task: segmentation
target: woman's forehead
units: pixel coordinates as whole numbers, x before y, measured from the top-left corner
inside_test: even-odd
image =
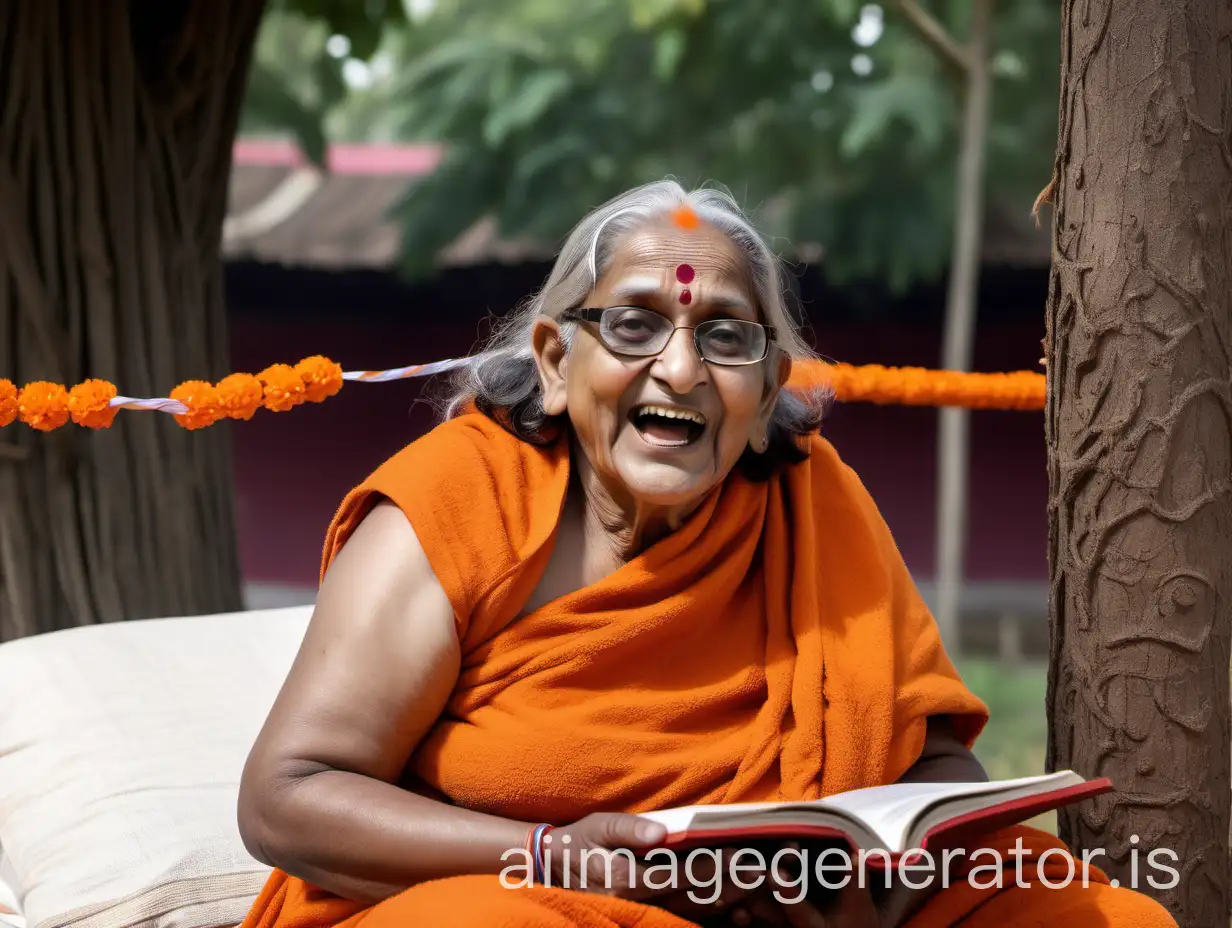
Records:
[[[613,279],[630,275],[651,276],[670,284],[677,280],[677,270],[683,266],[690,268],[700,284],[707,275],[715,281],[744,288],[748,286],[748,268],[744,256],[726,236],[704,223],[695,229],[683,230],[669,223],[657,223],[652,226],[631,232],[616,244],[606,277]]]

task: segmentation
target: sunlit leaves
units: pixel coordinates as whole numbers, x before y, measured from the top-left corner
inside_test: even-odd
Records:
[[[374,56],[391,30],[401,29],[406,23],[404,0],[276,0],[270,6],[260,32],[250,72],[241,131],[291,134],[310,160],[322,163],[330,121],[343,108],[357,103],[342,75],[347,63],[365,62]],[[341,54],[334,52],[339,45],[346,51]]]
[[[275,10],[288,10],[300,13],[307,19],[323,23],[331,35],[345,35],[350,43],[350,54],[357,59],[369,59],[376,51],[387,26],[406,22],[405,9],[401,0],[279,0],[274,5]]]
[[[671,174],[686,184],[720,181],[757,213],[780,246],[820,242],[831,279],[873,276],[900,286],[945,271],[949,249],[960,104],[954,84],[929,48],[888,5],[882,10],[860,0],[569,0],[436,0],[433,11],[409,26],[396,19],[380,47],[395,58],[394,76],[384,85],[335,105],[332,125],[345,127],[348,139],[440,140],[450,152],[443,169],[413,191],[402,208],[410,269],[428,267],[425,259],[482,216],[497,217],[502,234],[558,242],[587,210],[627,187]],[[993,117],[988,138],[989,199],[1025,211],[1050,174],[1055,141],[1059,19],[1054,7],[1029,0],[1001,0],[995,30]],[[362,32],[345,17],[366,8],[362,1],[293,0],[331,28]],[[928,6],[961,41],[970,0],[935,0]]]

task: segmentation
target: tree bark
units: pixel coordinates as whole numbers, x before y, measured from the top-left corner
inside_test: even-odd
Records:
[[[942,368],[965,371],[971,368],[976,323],[984,202],[985,157],[991,77],[988,62],[993,0],[973,0],[970,30],[965,55],[972,65],[967,73],[956,188],[957,193],[955,237],[947,299]],[[961,650],[960,627],[967,521],[969,410],[957,408],[940,410],[937,453],[936,616],[943,640],[953,655]]]
[[[183,379],[215,379],[228,372],[220,246],[235,129],[263,0],[96,0],[17,0],[0,6],[0,374],[19,384],[44,378],[70,386],[91,376],[111,380],[125,396],[162,396]],[[110,430],[92,432],[71,424],[47,435],[14,423],[3,437],[14,453],[0,457],[0,640],[93,622],[240,609],[241,603],[226,424],[195,432],[184,431],[165,414],[121,412]]]
[[[1116,879],[1160,899],[1184,926],[1228,925],[1230,805],[1229,648],[1232,629],[1232,239],[1232,8],[1226,0],[1065,0],[1063,7],[1062,80],[1047,337],[1049,383],[1046,416],[1050,487],[1051,663],[1047,702],[1051,726],[1048,765],[1113,779],[1114,794],[1060,814],[1061,835],[1076,850],[1085,850]]]

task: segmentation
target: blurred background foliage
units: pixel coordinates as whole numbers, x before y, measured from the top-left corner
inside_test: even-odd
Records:
[[[429,273],[432,255],[484,215],[496,218],[502,235],[558,242],[587,210],[630,186],[671,175],[686,185],[715,182],[728,186],[778,244],[823,257],[828,281],[879,278],[897,292],[944,274],[951,249],[961,89],[940,58],[892,2],[882,6],[844,0],[518,0],[278,0],[264,21],[241,131],[251,135],[293,134],[311,158],[320,159],[327,142],[436,142],[446,151],[441,166],[400,204],[407,274]],[[989,206],[1023,218],[1050,176],[1056,136],[1059,12],[1034,0],[1005,0],[997,5],[994,50],[988,63],[995,78],[988,138],[987,193]],[[961,42],[970,0],[932,0],[925,8]]]

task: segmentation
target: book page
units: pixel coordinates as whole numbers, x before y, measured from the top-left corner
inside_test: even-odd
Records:
[[[839,810],[864,822],[871,831],[880,835],[889,851],[907,851],[906,843],[915,823],[932,808],[961,798],[998,797],[1005,793],[1044,792],[1075,782],[1077,776],[1067,770],[1056,774],[980,783],[911,783],[872,787],[831,797],[817,804],[824,807]],[[964,811],[983,803],[977,802],[962,803]]]
[[[726,820],[756,820],[757,815],[773,809],[802,805],[797,803],[755,803],[711,804],[697,805],[637,813],[641,817],[664,824],[670,834],[685,832],[696,817],[712,816]]]
[[[946,818],[986,805],[994,804],[1006,796],[1033,795],[1085,781],[1070,770],[1055,774],[989,782],[963,783],[908,783],[870,787],[814,801],[794,802],[771,802],[699,805],[641,813],[643,817],[662,823],[671,835],[682,833],[694,826],[700,829],[755,827],[760,823],[772,819],[779,823],[816,824],[823,816],[837,826],[845,819],[855,824],[856,829],[844,828],[850,832],[866,831],[879,837],[879,845],[892,853],[909,850],[906,844],[916,824],[933,810],[939,810],[934,818]],[[952,813],[943,808],[952,803]]]

